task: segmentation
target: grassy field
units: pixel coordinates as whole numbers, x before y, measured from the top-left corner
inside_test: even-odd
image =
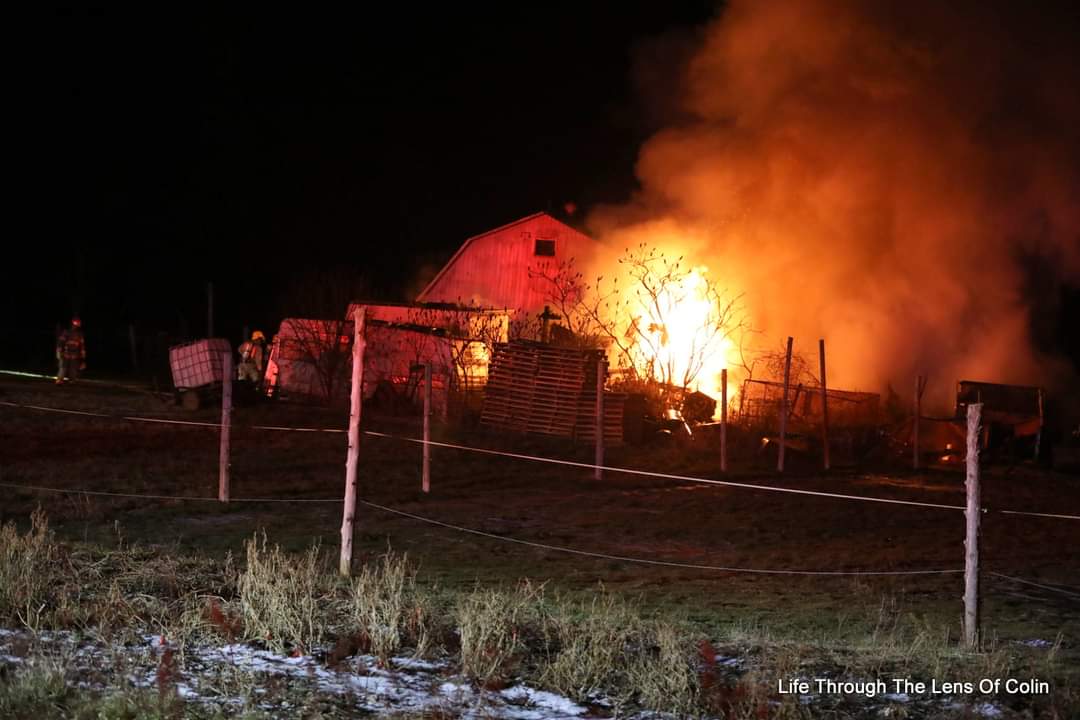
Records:
[[[357,568],[367,575],[365,590],[330,573],[339,541],[341,506],[336,503],[296,503],[189,501],[46,493],[2,487],[1,521],[11,521],[5,547],[29,547],[31,513],[40,506],[48,521],[36,567],[7,569],[10,587],[28,586],[37,603],[7,595],[0,608],[8,627],[104,634],[152,630],[156,618],[186,618],[192,634],[273,642],[281,652],[375,652],[379,643],[437,658],[481,687],[524,680],[583,702],[602,695],[615,703],[588,710],[601,716],[650,709],[705,715],[964,716],[984,706],[1003,715],[1069,717],[1080,711],[1080,604],[1074,597],[1008,581],[989,571],[1080,592],[1080,522],[986,513],[983,522],[983,653],[959,651],[962,575],[830,576],[743,573],[649,565],[556,552],[465,533],[361,505],[356,528]],[[963,512],[730,488],[620,474],[597,481],[585,470],[435,448],[431,494],[420,493],[420,448],[413,443],[368,436],[363,441],[359,469],[363,500],[494,535],[606,554],[698,565],[800,571],[891,571],[963,568]],[[212,428],[141,423],[0,406],[0,483],[216,499],[218,443]],[[232,446],[233,498],[337,499],[343,486],[345,439],[341,434],[249,430],[256,424],[345,428],[345,411],[270,404],[236,408]],[[812,459],[793,458],[791,473],[778,478],[753,437],[734,441],[733,478],[760,484],[962,506],[964,478],[955,469],[913,474],[888,464],[815,474]],[[858,680],[900,677],[942,682],[1037,677],[1052,684],[1048,695],[956,693],[943,698],[863,701],[853,696],[813,695],[808,704],[777,693],[780,679],[828,677]],[[0,378],[0,401],[100,412],[217,422],[218,411],[186,413],[154,394],[94,384],[59,387],[38,380]],[[1078,513],[1080,480],[1029,467],[988,467],[982,497],[987,508]],[[715,442],[609,448],[609,464],[715,478],[719,464]],[[591,448],[466,428],[439,428],[438,440],[589,462]],[[415,420],[368,416],[366,428],[417,437]],[[298,579],[286,598],[251,577],[258,570]],[[6,688],[49,687],[47,673],[36,680],[10,670]],[[60,683],[61,707],[102,706]],[[308,630],[267,631],[274,618],[297,615],[288,625]],[[181,700],[167,712],[195,712]],[[347,710],[330,706],[317,711],[328,716]],[[409,627],[405,615],[429,624]],[[377,614],[398,607],[401,617]],[[37,591],[31,579],[49,579]]]

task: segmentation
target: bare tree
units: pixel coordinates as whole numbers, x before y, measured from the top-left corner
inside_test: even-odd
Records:
[[[449,364],[452,371],[448,373],[451,387],[467,395],[481,378],[486,376],[487,365],[495,350],[495,344],[507,341],[510,331],[510,313],[480,307],[473,303],[433,308],[418,308],[410,311],[410,324],[431,328],[434,334],[445,338]]]
[[[747,379],[755,379],[755,374],[759,379],[775,382],[783,382],[786,359],[786,341],[774,348],[742,353],[747,373]],[[814,370],[813,361],[799,351],[792,349],[789,384],[795,386],[817,387],[821,382]]]
[[[365,288],[359,273],[348,268],[339,267],[331,270],[310,270],[297,276],[285,291],[280,304],[283,317],[292,319],[281,338],[280,356],[290,362],[299,364],[298,371],[314,380],[311,394],[328,403],[341,396],[347,383],[352,341],[352,320],[346,316],[350,302],[362,296]]]
[[[571,261],[546,270],[533,271],[533,276],[544,281],[547,298],[562,316],[566,328],[584,347],[604,347],[614,354],[614,359],[626,382],[638,385],[656,384],[665,396],[669,390],[684,391],[694,384],[714,353],[724,352],[729,343],[741,348],[750,327],[741,296],[730,294],[701,269],[686,265],[682,257],[672,259],[655,248],[642,244],[633,249],[627,249],[619,259],[622,278],[598,276],[594,282],[586,282]]]
[[[553,344],[585,348],[601,348],[610,342],[610,327],[613,323],[612,311],[618,309],[617,278],[610,287],[605,286],[603,276],[598,277],[594,283],[586,282],[583,275],[575,268],[574,259],[551,265],[545,265],[538,269],[530,268],[530,276],[541,281],[545,289],[545,297],[565,332],[553,335]],[[541,339],[539,317],[533,327],[535,339]]]

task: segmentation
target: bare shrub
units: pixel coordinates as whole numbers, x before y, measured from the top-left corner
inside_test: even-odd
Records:
[[[543,632],[543,587],[523,581],[510,590],[498,589],[476,589],[461,600],[456,608],[455,614],[460,638],[462,671],[486,687],[497,687],[511,677],[519,669],[529,650],[528,641],[532,635]]]
[[[321,564],[318,543],[300,558],[294,558],[284,553],[276,544],[268,548],[265,531],[260,541],[257,535],[246,543],[247,566],[239,580],[239,598],[246,631],[249,637],[265,641],[270,648],[280,652],[291,650],[305,652],[322,639],[324,630],[318,614],[319,604],[325,597],[321,590],[324,573]]]
[[[371,651],[385,667],[390,657],[404,645],[411,644],[419,655],[428,651],[431,641],[429,603],[416,587],[416,571],[409,565],[407,557],[386,553],[380,562],[364,566],[353,585],[349,609],[352,620],[363,637],[367,639]]]
[[[583,700],[600,693],[616,692],[625,680],[625,660],[628,648],[641,624],[639,617],[626,604],[607,594],[592,598],[588,604],[575,605],[563,604],[552,619],[557,650],[541,672],[541,682],[575,699]]]
[[[699,692],[697,672],[694,661],[695,653],[693,642],[688,635],[669,623],[655,622],[643,625],[638,647],[626,669],[628,685],[634,689],[637,703],[649,710],[687,714],[692,713],[697,705]]]
[[[11,718],[28,718],[42,715],[42,710],[55,708],[68,692],[65,677],[65,667],[59,659],[35,657],[5,675],[4,682],[0,683],[0,717]]]
[[[31,529],[25,534],[20,534],[13,522],[0,527],[0,616],[7,620],[16,620],[35,633],[39,629],[43,614],[48,604],[49,591],[54,581],[54,565],[58,552],[44,512],[40,508],[31,515]]]

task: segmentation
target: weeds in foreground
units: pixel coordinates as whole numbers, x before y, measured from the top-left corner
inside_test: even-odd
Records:
[[[540,678],[543,683],[577,700],[584,700],[625,683],[624,659],[641,624],[640,618],[624,603],[605,593],[579,604],[564,603],[553,616],[552,623],[558,650],[543,669]]]
[[[147,690],[127,689],[101,696],[67,684],[63,663],[52,659],[37,658],[12,671],[0,686],[0,718],[34,718],[38,720],[164,720],[185,717],[183,704],[173,695],[164,695]]]
[[[53,583],[54,563],[58,554],[44,511],[39,508],[31,515],[31,529],[25,534],[20,534],[13,522],[0,527],[0,617],[5,621],[17,621],[35,633],[40,627],[43,614],[48,605],[49,591]]]
[[[416,586],[416,570],[410,567],[406,556],[398,556],[388,552],[379,563],[365,565],[353,584],[349,605],[351,620],[359,634],[382,665],[386,666],[391,656],[405,645],[413,647],[417,655],[424,655],[432,643],[432,617],[431,604]]]
[[[0,717],[11,718],[29,717],[50,718],[49,711],[60,708],[67,692],[63,665],[56,661],[40,659],[36,662],[30,663],[10,673],[0,685]],[[53,712],[50,717],[59,717],[61,713]]]
[[[644,626],[638,641],[641,645],[631,654],[632,659],[627,664],[627,679],[629,686],[635,689],[637,703],[647,709],[680,714],[691,713],[698,704],[699,689],[698,672],[693,663],[695,655],[693,644],[687,634],[672,624],[664,622],[652,622]]]
[[[315,646],[324,637],[324,625],[320,620],[319,605],[327,598],[322,589],[324,574],[317,544],[301,557],[296,559],[286,554],[276,544],[269,548],[265,532],[260,541],[257,535],[246,543],[247,567],[239,579],[239,599],[246,632],[249,638],[263,641],[272,649],[279,652],[297,651],[303,653]]]
[[[476,588],[458,603],[454,613],[460,638],[460,659],[462,671],[485,687],[498,687],[519,671],[528,653],[528,639],[544,633],[543,587],[523,581],[510,590]]]
[[[776,677],[821,670],[838,676],[863,677],[892,672],[918,677],[1016,676],[1037,670],[1038,676],[1054,676],[1063,651],[1063,634],[1045,652],[1016,652],[990,632],[980,654],[963,651],[946,628],[906,612],[887,596],[870,616],[853,611],[860,624],[811,636],[777,636],[760,625],[734,622],[723,632],[710,634],[720,646],[720,652],[691,625],[646,618],[629,603],[602,590],[578,600],[545,597],[544,588],[524,582],[514,587],[435,593],[417,583],[417,574],[405,557],[389,553],[366,565],[352,583],[340,582],[324,568],[317,546],[300,555],[288,555],[262,535],[246,542],[247,568],[239,576],[225,563],[159,555],[159,550],[129,546],[104,552],[53,543],[43,515],[38,515],[26,535],[3,527],[3,574],[4,610],[10,620],[27,618],[25,596],[39,597],[35,625],[70,627],[69,622],[100,635],[127,637],[153,627],[168,639],[171,648],[160,657],[156,677],[161,694],[122,688],[107,697],[63,687],[63,669],[27,665],[6,671],[0,690],[0,717],[164,717],[192,710],[175,696],[176,677],[185,669],[185,648],[207,641],[258,639],[279,652],[313,652],[324,638],[336,639],[342,649],[327,655],[328,665],[360,650],[375,654],[384,666],[400,651],[442,655],[478,684],[493,689],[519,680],[587,702],[600,696],[612,701],[618,714],[650,710],[682,716],[704,715],[727,718],[802,717],[806,708],[772,693]],[[209,687],[209,697],[241,698],[248,706],[272,697],[321,702],[314,694],[275,687],[273,678],[238,671]],[[1037,706],[1066,718],[1080,701],[1067,682]],[[743,661],[736,672],[717,663],[717,656],[737,656]],[[118,664],[110,673],[113,678],[127,677]],[[49,577],[56,587],[38,581]]]

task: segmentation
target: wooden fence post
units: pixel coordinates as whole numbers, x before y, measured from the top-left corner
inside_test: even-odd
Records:
[[[727,448],[728,383],[727,369],[725,368],[721,370],[721,429],[721,471],[726,473],[728,469]]]
[[[824,339],[819,339],[820,373],[820,387],[822,410],[822,432],[823,454],[823,469],[827,471],[831,468],[828,424],[828,414],[825,347],[825,343]]]
[[[432,371],[431,362],[425,363],[424,380],[423,411],[423,436],[422,473],[422,491],[427,494],[430,490],[430,461],[431,455],[430,438],[432,388]]]
[[[967,406],[966,490],[967,497],[966,510],[965,568],[964,615],[964,643],[970,650],[977,650],[979,642],[979,609],[978,605],[979,569],[979,553],[978,544],[980,521],[980,486],[979,457],[981,438],[981,421],[982,403],[974,403]]]
[[[779,427],[779,443],[777,467],[778,472],[784,471],[787,420],[788,414],[788,394],[790,379],[790,369],[792,353],[793,338],[789,336],[787,340],[782,401],[780,410]]]
[[[354,334],[352,358],[352,379],[350,413],[343,517],[341,532],[341,551],[339,565],[339,573],[347,578],[351,573],[354,520],[357,496],[357,483],[356,479],[359,454],[363,375],[365,344],[365,324],[366,308],[360,307],[354,311]]]
[[[219,501],[225,503],[229,502],[230,496],[230,438],[231,424],[233,364],[232,353],[231,349],[223,355],[222,377],[222,415],[220,435],[219,462]]]
[[[604,355],[600,353],[597,357],[596,392],[596,430],[595,467],[594,476],[596,480],[601,480],[603,474],[601,468],[604,462],[604,405],[603,394],[605,379]]]

